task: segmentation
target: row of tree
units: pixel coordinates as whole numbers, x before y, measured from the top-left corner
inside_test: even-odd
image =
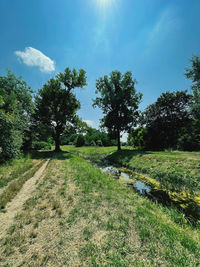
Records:
[[[169,92],[164,93],[158,98],[156,102],[148,106],[140,115],[138,121],[138,127],[132,130],[128,138],[128,143],[139,149],[150,150],[161,150],[171,148],[171,149],[188,150],[200,150],[200,57],[194,56],[191,60],[191,68],[186,69],[186,77],[192,80],[191,94],[188,93],[187,90],[183,91]]]
[[[32,90],[21,77],[17,78],[12,72],[8,71],[7,76],[0,76],[0,161],[16,157],[23,150],[38,149],[46,146],[47,142],[51,143],[55,142],[55,150],[60,151],[60,144],[91,145],[99,145],[105,146],[117,144],[119,150],[121,146],[120,138],[124,131],[129,133],[128,143],[139,149],[155,149],[176,148],[190,150],[200,149],[199,137],[200,129],[199,115],[200,109],[200,58],[195,56],[191,60],[191,68],[186,70],[186,77],[192,79],[192,95],[185,91],[167,92],[162,94],[157,101],[149,106],[141,113],[138,108],[143,94],[136,92],[135,86],[136,81],[132,76],[132,72],[127,72],[123,75],[118,71],[113,71],[110,75],[99,78],[96,83],[96,92],[98,95],[94,101],[93,106],[102,109],[104,116],[101,121],[101,130],[95,130],[79,119],[76,113],[80,107],[80,103],[77,99],[74,92],[74,88],[81,88],[87,85],[86,78],[86,72],[83,70],[76,71],[76,70],[65,69],[64,73],[59,73],[56,77],[49,80],[34,96]]]

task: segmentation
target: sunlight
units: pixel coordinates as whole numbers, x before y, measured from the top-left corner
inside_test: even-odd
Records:
[[[97,0],[97,2],[100,8],[107,8],[107,7],[112,5],[114,1],[115,0]]]

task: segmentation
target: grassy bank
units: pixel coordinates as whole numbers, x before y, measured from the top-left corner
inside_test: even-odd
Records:
[[[196,194],[200,194],[200,153],[196,152],[177,152],[179,151],[171,152],[141,152],[130,150],[121,150],[123,151],[118,151],[107,157],[108,160],[114,164],[117,164],[131,169],[134,171],[141,173],[146,174],[160,182],[163,186],[170,190],[173,190],[178,192],[183,191],[189,193]]]
[[[67,150],[76,153],[78,153],[82,156],[95,162],[104,158],[105,158],[112,164],[125,167],[133,170],[142,174],[146,174],[160,182],[163,186],[169,190],[180,192],[181,191],[188,193],[196,194],[200,195],[200,152],[189,152],[173,151],[157,152],[147,151],[145,152],[132,150],[130,149],[124,148],[120,151],[116,151],[116,147],[85,147],[77,148],[73,146],[63,146],[62,150]]]
[[[91,160],[96,160],[102,158],[111,153],[116,152],[117,149],[116,146],[108,147],[101,147],[93,146],[77,147],[70,145],[66,146],[62,146],[62,150],[65,151],[69,151],[74,153],[79,154],[82,156]]]
[[[18,215],[4,238],[0,239],[0,265],[7,266],[125,266],[198,266],[200,262],[199,258],[200,244],[200,230],[189,225],[184,221],[184,216],[173,209],[168,209],[147,200],[94,167],[82,158],[70,153],[62,153],[51,160],[42,178],[36,186],[35,192],[25,204],[23,210]]]

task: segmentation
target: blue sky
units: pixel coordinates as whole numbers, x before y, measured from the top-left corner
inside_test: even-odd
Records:
[[[1,0],[0,7],[1,12],[0,21],[0,31],[1,35],[0,46],[0,75],[4,75],[6,66],[17,74],[21,75],[34,90],[40,89],[47,80],[63,70],[67,67],[86,70],[87,74],[88,86],[84,89],[76,89],[75,91],[82,107],[78,114],[85,120],[91,121],[95,127],[102,115],[100,110],[92,108],[92,101],[95,97],[95,82],[97,78],[114,70],[131,71],[138,82],[136,89],[144,94],[140,108],[144,109],[149,104],[153,103],[162,92],[167,91],[182,90],[190,87],[190,82],[184,78],[184,70],[189,64],[189,60],[193,54],[200,55],[200,30],[199,23],[200,1],[196,0],[76,0]]]

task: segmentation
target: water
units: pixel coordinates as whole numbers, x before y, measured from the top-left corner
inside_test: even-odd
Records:
[[[167,191],[165,190],[159,189],[155,189],[136,178],[133,173],[132,173],[127,170],[127,172],[120,171],[120,170],[112,166],[105,166],[107,167],[102,167],[99,169],[103,172],[107,173],[116,179],[119,179],[122,183],[136,191],[141,195],[148,198],[153,201],[156,202],[162,203],[163,205],[170,206],[173,204],[183,211],[189,219],[192,218],[199,219],[200,217],[200,207],[193,207],[189,206],[188,208],[184,209],[182,209],[180,203],[174,202],[170,197]]]
[[[150,186],[147,185],[141,181],[140,181],[134,177],[134,176],[124,172],[122,172],[116,168],[112,166],[106,166],[108,167],[100,168],[101,170],[102,171],[107,173],[118,179],[123,178],[126,178],[128,180],[123,181],[123,179],[122,180],[122,182],[128,186],[133,188],[137,190],[139,193],[143,195],[150,194],[151,190]],[[128,181],[129,179],[130,181],[130,182]],[[134,184],[133,182],[134,180]]]

